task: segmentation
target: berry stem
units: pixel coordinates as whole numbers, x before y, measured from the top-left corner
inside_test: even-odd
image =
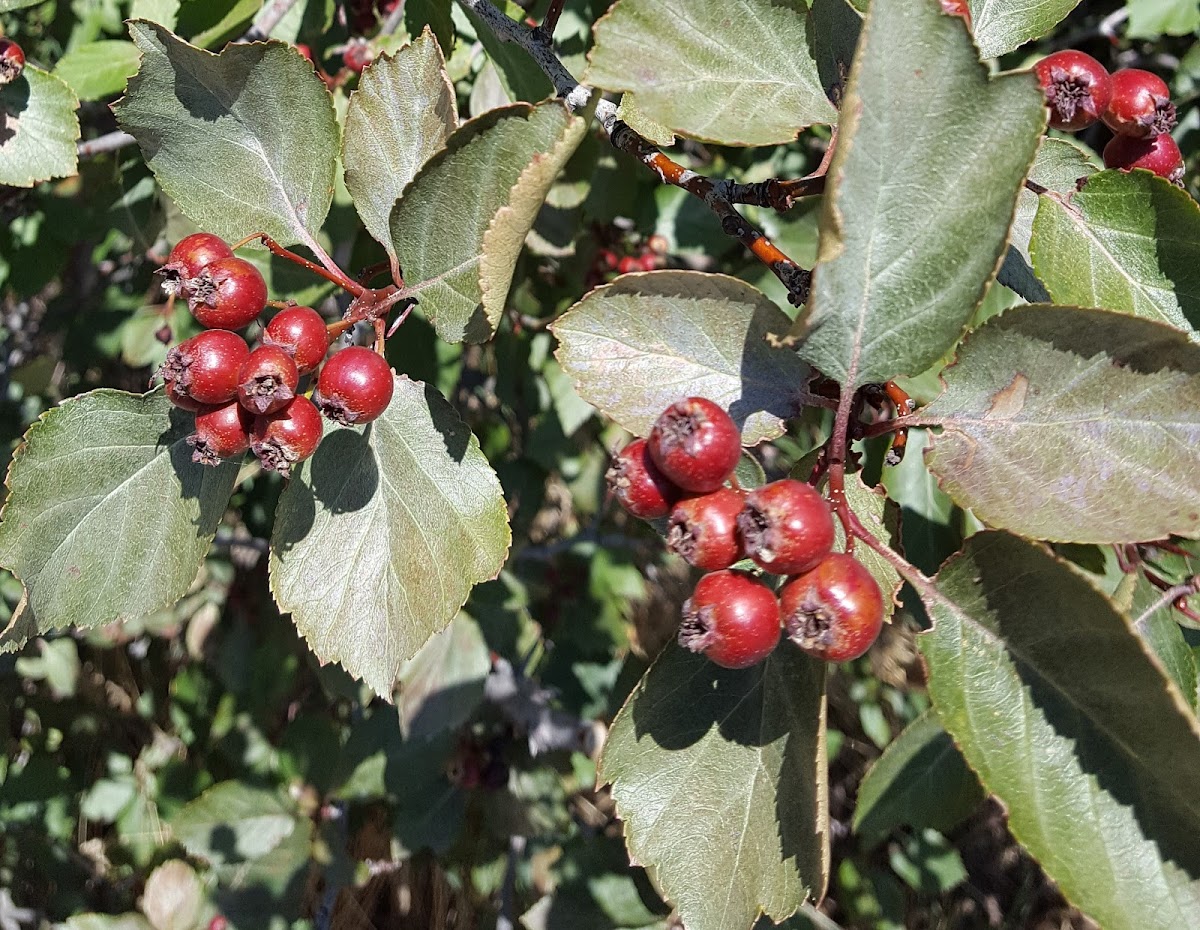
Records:
[[[381,356],[385,356],[386,324],[384,319],[378,317],[372,320],[375,334],[375,339],[374,348],[375,352]]]
[[[846,552],[853,552],[853,526],[857,521],[848,505],[845,494],[845,467],[851,414],[858,392],[842,390],[836,410],[828,457],[829,498],[832,506],[845,531],[847,544]]]
[[[351,279],[339,268],[332,261],[313,240],[307,243],[323,262],[324,267],[313,262],[281,246],[269,235],[259,232],[245,237],[230,247],[235,251],[246,244],[257,240],[273,254],[288,260],[360,297],[367,293],[367,288]]]
[[[870,532],[853,513],[848,511],[850,520],[848,534],[859,540],[889,563],[905,581],[909,582],[921,595],[923,599],[945,600],[937,589],[934,580],[924,574],[915,566],[905,559],[889,546],[883,543]]]
[[[556,27],[564,5],[565,0],[552,0],[540,27],[543,34],[548,38],[552,37],[554,31]]]

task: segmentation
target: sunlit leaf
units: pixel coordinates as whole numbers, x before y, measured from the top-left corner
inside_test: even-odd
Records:
[[[77,165],[76,146],[80,131],[76,110],[79,104],[70,87],[60,79],[30,65],[25,67],[21,77],[0,89],[0,185],[30,187],[42,181],[75,174]]]

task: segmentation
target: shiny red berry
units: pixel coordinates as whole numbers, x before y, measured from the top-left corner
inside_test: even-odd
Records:
[[[395,384],[390,367],[383,357],[369,348],[353,346],[336,353],[325,364],[321,370],[313,400],[320,411],[335,422],[346,426],[370,422],[380,416],[386,409],[392,397]]]
[[[237,397],[240,403],[254,414],[266,414],[276,412],[294,398],[299,378],[297,367],[291,355],[278,346],[263,345],[251,352],[238,371]]]
[[[1182,154],[1177,144],[1169,134],[1162,134],[1146,139],[1116,135],[1103,149],[1103,160],[1106,167],[1127,171],[1137,168],[1146,169],[1176,184],[1181,184],[1184,173],[1184,164]]]
[[[733,472],[740,455],[740,432],[727,412],[706,398],[691,397],[671,405],[655,422],[648,440],[651,457],[664,475],[679,487],[692,492],[714,491],[723,484]]]
[[[637,438],[616,454],[606,476],[611,492],[625,510],[634,516],[644,519],[654,519],[666,516],[679,498],[680,491],[664,477],[650,458],[646,440]]]
[[[178,398],[186,398],[197,405],[220,405],[232,400],[237,396],[239,369],[251,354],[245,341],[234,333],[224,330],[209,330],[187,340],[169,351],[160,372],[168,388],[168,394],[177,405],[187,407],[187,403],[179,403]]]
[[[236,257],[228,257],[213,262],[187,284],[189,309],[203,327],[233,330],[241,329],[255,320],[265,307],[267,298],[267,288],[261,273],[251,263]]]
[[[26,59],[22,48],[15,42],[7,38],[0,38],[0,86],[8,85],[19,78],[23,72]]]
[[[219,406],[202,408],[197,414],[195,430],[186,440],[193,448],[192,461],[208,465],[217,465],[223,459],[241,455],[250,447],[250,433],[254,417],[236,401]]]
[[[830,508],[818,492],[806,483],[792,479],[783,479],[752,490],[746,497],[744,507],[738,518],[739,529],[746,554],[765,570],[774,574],[787,575],[800,574],[813,568],[830,554],[835,540],[833,519]]]
[[[346,67],[356,74],[361,74],[374,58],[374,54],[368,42],[363,39],[351,39],[347,44],[343,52],[343,60]]]
[[[1112,78],[1102,64],[1087,54],[1074,50],[1063,50],[1049,55],[1034,66],[1034,71],[1044,91],[1047,105],[1050,109],[1049,126],[1066,131],[1078,131],[1092,124],[1105,113],[1113,94]]]
[[[737,521],[745,500],[744,493],[727,488],[720,488],[712,493],[684,498],[675,505],[671,512],[666,540],[669,549],[682,557],[695,567],[710,571],[727,568],[742,558],[743,553],[737,530]]]
[[[310,46],[303,43],[296,43],[295,47],[302,57],[311,62],[315,63],[315,56]]]
[[[199,275],[206,267],[218,260],[232,257],[233,253],[225,241],[213,234],[201,232],[189,235],[180,240],[172,250],[166,262],[159,271],[163,278],[163,288],[167,293],[187,297],[191,293],[187,289],[188,282]]]
[[[834,553],[809,572],[789,581],[780,592],[781,611],[788,638],[806,653],[828,661],[847,661],[863,655],[876,639],[882,627],[884,607],[880,588],[869,571],[851,556],[844,553]]]
[[[679,644],[694,652],[702,653],[721,667],[736,669],[745,668],[761,662],[776,648],[781,636],[779,604],[772,590],[746,572],[725,570],[708,574],[700,579],[692,595],[683,605],[683,617],[678,636]]]
[[[1122,69],[1111,74],[1112,88],[1111,100],[1102,115],[1105,124],[1117,134],[1140,138],[1146,138],[1170,132],[1177,124],[1176,110],[1170,99],[1170,91],[1165,82],[1155,74],[1141,69]]]
[[[617,254],[612,249],[601,249],[598,255],[598,264],[603,268],[610,270],[616,270],[620,260]]]
[[[314,370],[327,354],[330,338],[324,319],[312,308],[297,306],[282,310],[266,326],[262,339],[264,345],[276,345],[292,354],[299,374],[304,375]]]
[[[943,12],[949,15],[960,17],[965,20],[968,30],[971,26],[972,22],[970,9],[966,0],[941,0],[941,5]]]
[[[618,273],[625,274],[641,270],[640,262],[635,258],[631,256],[624,256],[618,260],[617,269]]]
[[[286,477],[290,475],[292,466],[310,457],[319,445],[323,432],[323,423],[320,413],[307,397],[299,395],[277,412],[255,418],[251,434],[251,448],[265,469],[278,472]]]

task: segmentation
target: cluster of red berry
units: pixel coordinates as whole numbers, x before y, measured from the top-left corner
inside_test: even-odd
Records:
[[[1075,133],[1101,120],[1116,134],[1101,153],[1105,167],[1126,170],[1142,168],[1180,184],[1184,171],[1183,157],[1170,133],[1178,121],[1167,84],[1155,74],[1141,69],[1121,69],[1111,74],[1095,58],[1076,50],[1064,50],[1052,54],[1038,62],[1034,69],[1045,94],[1050,113],[1049,123],[1054,128]]]
[[[875,640],[882,626],[884,607],[881,590],[868,570],[849,554],[832,552],[836,534],[830,507],[812,486],[794,479],[778,480],[748,492],[728,485],[741,453],[740,432],[726,411],[708,399],[691,397],[671,405],[656,421],[647,439],[635,439],[617,454],[607,476],[612,493],[629,513],[643,519],[668,517],[667,546],[705,574],[684,606],[679,643],[726,668],[744,668],[762,661],[777,647],[783,626],[790,640],[807,653],[829,661],[845,661],[862,655]],[[766,574],[789,576],[778,593],[751,572],[730,569],[744,557],[753,560]]]
[[[7,38],[0,37],[0,87],[7,85],[18,79],[23,72],[26,59],[22,48],[15,42]]]
[[[267,287],[256,267],[237,257],[223,240],[209,233],[195,233],[178,242],[161,271],[168,294],[187,301],[190,311],[206,330],[170,350],[160,372],[174,405],[196,413],[196,430],[187,440],[194,450],[193,461],[213,465],[251,449],[265,468],[288,475],[293,464],[312,456],[323,435],[321,413],[342,425],[362,424],[381,416],[391,399],[394,385],[390,368],[383,357],[366,347],[349,347],[333,354],[321,369],[311,399],[298,391],[301,377],[311,374],[324,360],[332,339],[322,316],[309,307],[289,306],[273,317],[263,330],[260,345],[253,349],[235,332],[256,321],[267,305]]]

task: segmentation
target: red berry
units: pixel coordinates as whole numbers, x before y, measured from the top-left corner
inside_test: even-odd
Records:
[[[655,422],[648,441],[652,458],[664,476],[683,489],[694,492],[714,491],[725,482],[733,472],[740,455],[740,434],[732,419],[721,407],[704,398],[692,397],[671,405]]]
[[[747,495],[738,523],[746,554],[766,571],[782,575],[800,574],[813,568],[830,554],[835,540],[833,519],[830,508],[818,492],[806,483],[792,479],[784,479],[757,488]]]
[[[1141,69],[1122,69],[1113,73],[1111,78],[1112,88],[1111,100],[1102,115],[1106,125],[1120,135],[1143,138],[1170,132],[1177,124],[1176,110],[1170,99],[1170,91],[1165,82],[1155,74]]]
[[[224,330],[209,330],[187,340],[169,351],[160,372],[166,383],[172,400],[182,407],[177,398],[187,398],[199,405],[220,405],[234,399],[238,390],[238,370],[251,354],[245,341],[234,333]]]
[[[299,374],[304,375],[315,369],[326,355],[331,340],[322,316],[311,308],[298,306],[285,309],[279,313],[267,324],[262,339],[264,345],[276,345],[292,354]]]
[[[1050,112],[1049,125],[1054,128],[1069,131],[1078,131],[1092,124],[1104,114],[1113,93],[1112,78],[1101,63],[1085,53],[1074,50],[1064,50],[1049,55],[1034,66],[1034,71],[1043,89]]]
[[[226,258],[232,257],[233,253],[224,240],[210,233],[195,233],[181,239],[172,250],[166,262],[159,271],[163,278],[163,288],[167,293],[186,296],[191,293],[187,289],[187,284],[213,262]]]
[[[197,414],[195,431],[186,440],[193,448],[192,461],[208,465],[216,465],[223,459],[240,455],[250,447],[250,434],[253,418],[237,401],[220,406],[205,407]]]
[[[662,267],[662,258],[655,253],[647,251],[640,256],[637,260],[638,269],[645,271],[652,271]]]
[[[772,590],[747,573],[727,570],[708,574],[700,579],[691,597],[683,606],[683,618],[678,635],[679,644],[694,652],[702,653],[721,667],[739,669],[754,665],[766,658],[775,648],[781,636],[779,604]]]
[[[659,234],[652,234],[646,241],[646,247],[651,252],[663,256],[667,255],[670,250],[670,244],[666,237]]]
[[[667,537],[667,546],[695,567],[710,571],[728,568],[743,556],[737,530],[737,521],[745,500],[745,493],[727,488],[720,488],[712,493],[684,498],[671,511]]]
[[[299,378],[297,367],[291,356],[279,346],[263,345],[251,352],[240,368],[237,375],[237,396],[240,403],[254,414],[266,414],[275,412],[284,406],[294,397]]]
[[[293,465],[310,457],[319,445],[323,432],[323,424],[319,411],[307,397],[302,395],[296,397],[280,410],[255,419],[251,433],[251,448],[265,469],[278,472],[289,477]]]
[[[1114,136],[1103,150],[1103,160],[1106,167],[1127,171],[1137,168],[1146,169],[1176,184],[1181,184],[1184,173],[1183,157],[1177,144],[1169,134],[1161,134],[1151,138],[1136,138],[1120,135]]]
[[[970,9],[966,0],[941,0],[942,11],[948,15],[958,16],[965,20],[968,29],[971,28],[972,22]]]
[[[356,74],[361,74],[374,58],[374,54],[366,40],[362,39],[351,39],[347,44],[343,52],[343,60],[346,67]]]
[[[22,48],[15,42],[7,38],[0,38],[0,86],[8,85],[19,78],[23,72],[26,59]]]
[[[311,62],[315,63],[315,57],[311,47],[303,43],[296,43],[295,46],[296,50],[306,59]]]
[[[870,572],[851,556],[844,553],[833,553],[810,572],[789,581],[780,592],[782,616],[789,638],[806,653],[828,661],[847,661],[863,655],[878,636],[882,626],[884,606],[880,588]]]
[[[188,301],[193,316],[203,327],[233,330],[241,329],[255,320],[265,307],[267,298],[266,284],[260,272],[250,263],[240,258],[228,257],[211,263],[187,285],[190,295]]]
[[[332,420],[345,426],[370,422],[380,416],[386,409],[392,397],[395,384],[390,367],[383,357],[369,348],[353,346],[336,353],[325,364],[321,371],[313,400],[319,410]]]
[[[636,271],[640,269],[640,264],[637,259],[631,256],[625,256],[619,259],[617,266],[617,270],[619,274],[624,274]]]
[[[227,930],[228,926],[228,920],[222,915],[216,915],[209,922],[207,930]]]
[[[666,516],[671,510],[679,496],[679,490],[662,475],[649,456],[646,440],[636,438],[615,455],[613,463],[606,475],[610,490],[624,509],[634,516],[644,519],[654,519]]]

